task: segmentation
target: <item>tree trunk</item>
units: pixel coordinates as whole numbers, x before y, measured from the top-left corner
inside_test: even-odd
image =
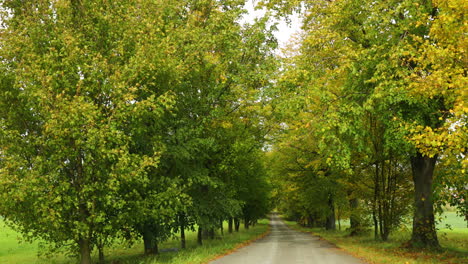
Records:
[[[372,209],[372,214],[374,225],[374,238],[377,240],[379,236],[379,222],[377,216],[378,212],[377,211],[377,206],[379,198],[379,165],[376,161],[375,165],[376,171],[375,169],[374,182],[374,193]]]
[[[228,222],[228,232],[231,233],[233,232],[233,218],[231,217],[229,217]]]
[[[98,239],[97,247],[98,249],[99,262],[100,264],[104,264],[105,262],[104,248],[104,244],[102,239]]]
[[[180,229],[181,233],[180,232],[181,241],[181,248],[184,249],[186,248],[186,242],[185,231],[185,227],[183,223],[182,223],[180,227],[181,231]]]
[[[99,253],[99,263],[104,264],[105,262],[105,257],[104,252],[102,248],[100,248],[98,249]]]
[[[186,247],[185,227],[185,215],[183,212],[179,214],[180,233],[181,243],[181,249],[185,249]]]
[[[250,226],[250,222],[248,217],[245,217],[244,220],[244,227],[247,231],[248,230]]]
[[[202,238],[203,237],[202,233],[202,229],[200,226],[198,229],[197,241],[199,245],[203,245]]]
[[[237,218],[235,218],[234,221],[235,227],[235,231],[238,232],[239,232],[240,222],[241,221]]]
[[[377,218],[376,213],[375,204],[372,211],[372,215],[374,224],[374,238],[377,240],[379,236],[379,230],[378,226],[379,227]]]
[[[382,209],[381,200],[379,200],[378,211],[378,220],[380,233],[380,237],[383,238],[383,230],[384,232],[383,228],[384,224],[383,223],[383,214]]]
[[[334,205],[333,196],[332,194],[329,194],[328,201],[328,206],[329,210],[328,214],[326,218],[326,230],[336,230],[336,225],[335,220],[336,222],[335,215],[335,209]]]
[[[88,235],[88,237],[82,237],[78,240],[78,244],[80,248],[80,255],[81,257],[80,264],[91,264],[91,238],[90,240],[91,235]],[[80,152],[77,159],[77,179],[76,184],[80,187],[84,179],[83,172],[83,160],[81,154],[81,150],[79,150]],[[80,215],[82,219],[83,222],[88,224],[86,219],[89,214],[89,213],[83,200],[80,201],[79,209]]]
[[[385,167],[385,161],[381,161],[379,184],[380,189],[379,190],[378,210],[378,214],[380,233],[380,237],[381,237],[383,241],[385,236],[384,233],[384,224],[385,226],[384,219],[384,214],[385,216],[384,209],[384,203],[387,198],[385,195],[385,179],[384,175]]]
[[[157,241],[153,233],[150,229],[146,228],[145,229],[143,232],[144,251],[145,255],[153,255],[158,254],[158,248]]]
[[[91,251],[90,240],[88,239],[83,238],[79,240],[80,254],[80,264],[91,264]]]
[[[337,218],[338,224],[338,230],[341,231],[341,228],[340,217]]]
[[[359,206],[359,201],[357,198],[353,198],[349,200],[351,210],[350,219],[350,225],[351,231],[350,236],[354,236],[358,234],[359,234],[360,230],[361,230],[361,226],[359,214],[357,211]]]
[[[208,234],[208,235],[210,239],[214,239],[215,236],[215,232],[214,228],[210,228]]]
[[[224,219],[220,219],[220,232],[222,236],[224,235],[223,220]]]
[[[413,228],[411,240],[411,244],[413,247],[434,248],[440,248],[435,227],[433,203],[432,192],[433,174],[435,167],[437,157],[430,158],[419,153],[417,155],[411,158],[412,172],[415,189],[414,202],[414,208]]]

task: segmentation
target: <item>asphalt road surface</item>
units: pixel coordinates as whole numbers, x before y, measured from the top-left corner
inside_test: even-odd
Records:
[[[270,221],[271,229],[271,233],[264,238],[257,241],[233,253],[209,263],[212,264],[313,264],[363,264],[364,262],[339,250],[335,247],[327,242],[322,240],[315,236],[290,229],[283,223],[277,215],[273,214]]]

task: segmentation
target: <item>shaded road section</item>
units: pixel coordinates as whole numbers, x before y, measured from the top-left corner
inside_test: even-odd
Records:
[[[334,246],[329,243],[309,234],[293,230],[287,227],[276,214],[272,214],[270,221],[271,229],[271,233],[267,236],[231,254],[209,263],[211,264],[314,264],[365,264],[362,261],[339,250]]]

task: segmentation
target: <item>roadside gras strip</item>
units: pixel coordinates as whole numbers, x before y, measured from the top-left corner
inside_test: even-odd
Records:
[[[248,246],[254,242],[255,242],[265,237],[269,234],[270,234],[270,225],[268,225],[267,228],[267,230],[263,233],[249,240],[237,244],[236,243],[234,247],[225,251],[219,255],[218,255],[206,262],[207,263],[214,261],[223,257],[231,254],[244,247]]]
[[[468,250],[461,248],[452,249],[458,241],[449,239],[440,239],[444,249],[438,252],[408,249],[403,246],[405,242],[409,240],[410,235],[410,231],[402,232],[396,232],[387,242],[377,241],[373,238],[373,234],[370,234],[353,237],[348,236],[348,231],[328,231],[318,228],[307,228],[300,226],[295,222],[288,221],[284,221],[288,227],[298,231],[309,233],[329,242],[334,245],[339,249],[368,263],[375,264],[385,263],[400,264],[437,264],[444,263],[449,264],[468,263]]]
[[[182,250],[166,250],[180,247],[180,239],[171,239],[160,244],[161,254],[154,256],[147,256],[143,255],[142,250],[143,246],[141,242],[136,243],[129,245],[125,242],[119,243],[106,247],[105,251],[107,263],[134,264],[134,263],[147,264],[204,264],[215,259],[231,253],[267,235],[270,231],[269,220],[263,219],[256,225],[247,230],[241,227],[239,231],[231,234],[224,232],[224,235],[211,239],[203,240],[203,246],[197,245],[197,231],[186,230],[187,248]],[[38,247],[37,242],[33,244],[26,243],[22,244],[18,243],[17,238],[18,234],[12,230],[6,227],[0,221],[0,263],[13,263],[24,264],[28,263],[47,264],[72,264],[77,262],[75,258],[69,258],[62,254],[55,255],[48,258],[46,256],[38,257],[37,252]],[[93,255],[93,260],[97,263],[97,255],[95,251]],[[227,223],[224,224],[226,231]]]

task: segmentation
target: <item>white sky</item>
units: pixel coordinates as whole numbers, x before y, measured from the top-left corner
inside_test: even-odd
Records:
[[[297,14],[290,17],[291,22],[289,26],[285,21],[279,21],[277,26],[278,30],[275,34],[276,38],[278,39],[279,45],[280,50],[277,52],[281,53],[281,49],[285,48],[291,37],[295,33],[300,32],[301,22]],[[265,10],[254,10],[255,4],[256,1],[252,0],[247,1],[245,6],[249,13],[249,14],[244,17],[245,22],[252,22],[255,18],[260,17],[265,14]]]

